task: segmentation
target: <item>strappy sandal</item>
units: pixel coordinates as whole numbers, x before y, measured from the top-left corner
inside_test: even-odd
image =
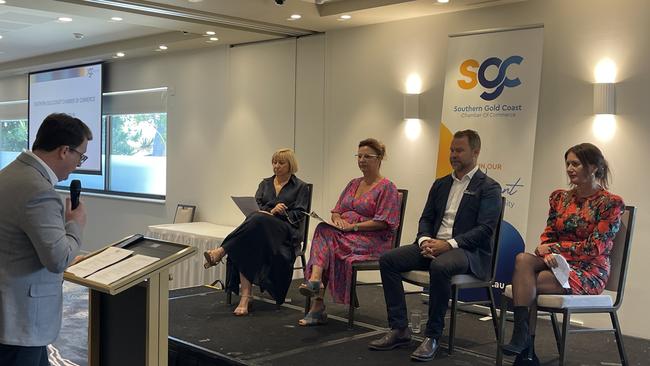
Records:
[[[248,298],[248,302],[246,306],[247,307],[241,307],[238,305],[232,313],[236,316],[248,316],[252,309],[252,302],[251,302],[253,297],[250,295],[242,295],[239,297],[244,298]]]
[[[206,261],[206,263],[204,263],[204,268],[207,269],[220,263],[225,255],[225,250],[223,255],[217,259],[218,258],[213,258],[211,254],[212,250],[202,252]]]
[[[301,326],[314,326],[323,325],[327,323],[328,317],[324,307],[322,310],[315,312],[308,312],[299,324]]]
[[[299,292],[304,296],[309,297],[318,296],[321,289],[321,281],[317,280],[318,281],[307,281],[303,283],[299,286]]]

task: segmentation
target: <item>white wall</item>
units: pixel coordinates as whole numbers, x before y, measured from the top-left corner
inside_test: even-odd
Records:
[[[88,247],[94,248],[155,223],[170,222],[177,202],[198,203],[198,220],[235,225],[242,219],[228,198],[232,194],[251,194],[260,178],[271,174],[269,161],[272,150],[284,146],[295,146],[300,162],[299,176],[315,184],[314,208],[325,214],[333,205],[346,181],[359,174],[353,157],[358,141],[370,135],[386,142],[389,158],[383,163],[382,172],[399,186],[410,191],[402,243],[411,242],[417,230],[417,222],[435,171],[448,34],[482,29],[544,23],[544,54],[527,243],[528,250],[532,250],[545,223],[548,208],[547,197],[554,188],[566,186],[562,158],[565,148],[583,141],[593,141],[604,150],[615,176],[611,189],[639,208],[621,322],[626,334],[650,338],[650,324],[643,307],[648,298],[642,286],[650,271],[643,261],[650,253],[643,243],[650,238],[647,209],[650,198],[641,187],[650,177],[641,162],[650,128],[645,120],[650,108],[647,101],[650,70],[645,63],[650,50],[646,35],[650,4],[644,0],[531,0],[520,3],[330,32],[325,35],[288,40],[121,61],[109,65],[108,91],[169,85],[174,93],[168,104],[168,189],[166,205],[99,198],[86,198],[90,214],[86,237]],[[591,135],[593,66],[605,55],[616,61],[620,69],[617,87],[618,131],[612,142],[597,142]],[[413,142],[404,137],[402,116],[404,83],[410,72],[418,72],[424,81],[420,104],[423,128],[421,137]],[[9,84],[26,98],[26,87],[16,87],[16,78],[0,81],[0,96],[6,95]],[[587,326],[600,323],[588,318]]]
[[[28,85],[26,76],[12,76],[14,77],[5,78],[1,80],[0,97],[0,101],[11,101],[18,100],[27,99],[28,90],[27,92]]]

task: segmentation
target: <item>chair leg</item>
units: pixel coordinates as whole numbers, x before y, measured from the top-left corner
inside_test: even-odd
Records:
[[[497,338],[497,349],[496,362],[496,366],[502,366],[503,362],[503,358],[502,347],[504,343],[505,322],[507,315],[507,303],[509,300],[505,295],[501,295],[500,307],[499,326],[499,334],[502,336]]]
[[[224,287],[226,292],[226,301],[227,305],[232,305],[232,292],[230,289],[230,285],[229,281],[231,270],[232,270],[228,264],[229,264],[228,260],[226,260],[226,271],[224,283]]]
[[[566,361],[566,347],[568,338],[571,312],[566,309],[563,314],[563,322],[562,337],[560,349],[559,360],[559,366],[564,366]]]
[[[303,277],[306,281],[305,275],[306,265],[306,260],[305,255],[303,252],[300,256],[303,272]]]
[[[353,267],[352,272],[350,287],[350,301],[348,313],[348,329],[352,329],[354,325],[355,302],[358,302],[356,293],[357,271]]]
[[[552,327],[554,334],[558,351],[558,355],[561,351],[561,336],[556,313],[550,313],[551,319]]]
[[[486,287],[490,301],[490,308],[494,330],[496,339],[498,340],[500,336],[498,322],[497,314],[496,310],[496,306],[493,292],[491,287]]]
[[[453,352],[455,334],[456,322],[457,311],[458,291],[459,291],[457,286],[452,286],[452,302],[451,309],[450,328],[449,332],[448,353],[450,356]]]
[[[612,323],[613,329],[614,327],[615,332],[614,332],[621,362],[621,366],[627,366],[628,364],[627,358],[623,342],[623,336],[622,338],[621,328],[618,319],[616,311],[610,312],[610,316]]]

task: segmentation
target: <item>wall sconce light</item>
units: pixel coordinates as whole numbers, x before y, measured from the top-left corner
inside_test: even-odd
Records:
[[[422,90],[422,82],[420,77],[417,73],[413,73],[408,76],[405,84],[406,88],[406,94],[404,94],[404,115],[403,117],[406,121],[404,128],[404,133],[409,140],[414,141],[418,139],[421,133],[422,128],[420,119],[419,102],[419,97]]]
[[[406,93],[404,96],[404,119],[419,119],[419,95],[421,92],[422,86],[422,82],[420,77],[417,73],[413,73],[408,76],[405,84],[406,88]]]
[[[608,141],[612,139],[616,131],[616,93],[615,82],[617,70],[616,65],[612,60],[605,58],[600,61],[597,65],[594,72],[596,80],[594,87],[594,94],[593,105],[595,117],[592,128],[595,137],[602,141]]]
[[[598,115],[601,114],[607,114],[612,115],[616,114],[616,91],[614,83],[594,83],[594,114]]]
[[[404,119],[420,119],[419,112],[419,94],[404,94]]]

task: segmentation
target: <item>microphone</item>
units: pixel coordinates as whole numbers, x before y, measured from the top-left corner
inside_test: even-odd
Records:
[[[77,208],[79,204],[79,199],[81,191],[81,181],[76,179],[71,182],[69,189],[70,190],[71,208],[73,210]]]

